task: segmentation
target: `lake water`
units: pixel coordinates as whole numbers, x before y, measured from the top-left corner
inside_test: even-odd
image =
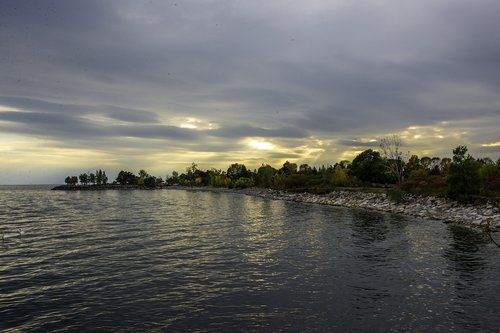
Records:
[[[0,235],[4,235],[0,249],[0,331],[13,332],[90,331],[141,332],[211,331],[216,332],[300,332],[304,331],[365,332],[414,331],[421,332],[500,332],[500,251],[479,231],[437,222],[375,212],[271,200],[237,194],[200,192],[177,190],[77,192],[49,191],[47,187],[0,187]]]

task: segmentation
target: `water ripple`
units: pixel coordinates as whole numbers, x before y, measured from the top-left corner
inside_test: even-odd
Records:
[[[5,235],[0,250],[0,330],[30,332],[118,331],[123,332],[152,331],[256,331],[378,331],[497,332],[499,327],[500,301],[498,295],[499,253],[481,233],[459,227],[387,214],[322,206],[267,200],[235,194],[179,191],[53,192],[44,187],[28,188],[0,187],[0,234]]]

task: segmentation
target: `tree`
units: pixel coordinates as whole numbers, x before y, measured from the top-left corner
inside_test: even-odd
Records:
[[[78,182],[78,178],[75,176],[69,176],[65,178],[65,183],[69,186],[75,186]]]
[[[299,173],[306,174],[310,174],[312,172],[312,168],[307,164],[301,164],[299,167]]]
[[[446,157],[444,158],[442,158],[440,162],[440,173],[442,176],[446,176],[448,172],[449,166],[451,162],[451,159]]]
[[[272,167],[269,165],[265,165],[263,164],[257,171],[257,183],[259,186],[267,188],[271,186],[273,182],[273,178],[277,171],[277,170]]]
[[[148,175],[147,176],[146,178],[140,178],[138,179],[143,179],[143,185],[147,186],[148,187],[155,187],[157,183],[157,181],[156,177]]]
[[[448,188],[447,193],[450,198],[462,202],[470,201],[474,195],[479,194],[480,188],[480,175],[479,173],[480,165],[471,155],[467,153],[468,150],[466,146],[459,146],[453,150],[453,159],[449,166],[447,181]]]
[[[234,187],[239,188],[246,188],[254,186],[254,182],[251,178],[245,177],[241,177],[235,181],[234,186]]]
[[[441,159],[438,157],[433,157],[431,160],[431,170],[429,174],[430,175],[440,175],[440,169],[439,167]]]
[[[172,171],[172,176],[170,177],[166,177],[167,181],[166,180],[167,184],[171,185],[178,184],[179,182],[179,173],[176,171]]]
[[[420,159],[420,162],[422,166],[425,170],[430,171],[431,169],[432,159],[430,157],[426,156],[425,156]]]
[[[139,171],[139,175],[138,173],[139,177],[140,177],[144,179],[150,176],[149,175],[144,169],[142,169]]]
[[[102,184],[105,185],[108,183],[108,178],[105,171],[103,171],[102,174]]]
[[[132,172],[128,171],[122,171],[124,170],[120,171],[116,179],[116,182],[122,185],[132,185],[137,184],[137,176],[135,176]]]
[[[349,167],[349,174],[358,178],[363,181],[378,183],[385,183],[388,179],[385,173],[386,169],[386,165],[379,152],[368,149],[356,156]]]
[[[102,183],[102,172],[99,168],[99,170],[96,170],[95,175],[96,179],[96,183],[97,185],[101,185]]]
[[[409,159],[406,165],[406,174],[408,175],[413,171],[418,170],[422,168],[419,157],[416,155],[412,155]]]
[[[384,157],[387,161],[389,168],[393,174],[397,179],[398,183],[402,183],[404,171],[405,165],[405,159],[407,159],[407,154],[403,154],[401,150],[402,143],[400,138],[396,134],[386,138],[382,138],[380,144],[380,148]]]
[[[105,171],[103,171],[100,169],[95,171],[95,183],[96,181],[97,185],[102,185],[100,184],[106,185],[107,183],[108,178],[107,177]]]
[[[244,164],[232,163],[227,170],[226,175],[234,181],[242,177],[250,178],[251,176],[251,172],[247,170],[246,166]]]
[[[348,184],[348,177],[346,169],[342,168],[341,164],[337,164],[334,169],[334,173],[332,182],[334,186],[347,186]]]
[[[80,183],[84,185],[87,185],[89,181],[89,176],[85,173],[81,174],[79,176]]]
[[[281,171],[286,175],[290,175],[296,173],[297,171],[297,165],[296,163],[292,163],[288,161],[286,161],[283,165],[283,167],[279,170]]]
[[[89,182],[95,185],[96,181],[96,175],[94,173],[90,173],[89,176],[88,181],[89,179]]]

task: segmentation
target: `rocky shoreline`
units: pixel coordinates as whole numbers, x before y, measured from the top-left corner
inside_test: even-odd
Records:
[[[60,185],[52,190],[67,190],[71,191],[82,190],[87,191],[110,190],[143,190],[166,189],[175,189],[197,191],[226,192],[237,193],[278,200],[283,200],[315,204],[319,204],[352,208],[367,209],[442,221],[446,223],[454,223],[481,228],[487,227],[491,231],[500,231],[500,206],[498,201],[491,201],[483,203],[469,204],[461,204],[445,198],[433,197],[425,197],[413,195],[407,195],[402,202],[396,202],[390,199],[386,193],[377,193],[337,190],[327,194],[295,193],[286,191],[257,188],[235,189],[208,187],[198,187],[168,186],[153,188],[135,185],[74,186]]]
[[[306,193],[293,193],[282,191],[270,190],[266,190],[256,194],[259,196],[274,199],[346,207],[367,209],[411,216],[442,221],[446,223],[456,223],[476,227],[484,227],[489,226],[491,231],[500,231],[500,208],[497,202],[489,202],[481,204],[470,204],[464,205],[444,198],[432,197],[424,197],[413,195],[407,195],[404,202],[398,203],[390,199],[386,193],[369,193],[365,192],[337,191],[322,195],[318,195]]]

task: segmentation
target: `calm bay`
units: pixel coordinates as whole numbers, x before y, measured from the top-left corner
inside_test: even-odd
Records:
[[[0,186],[0,330],[9,332],[90,331],[117,331],[121,332],[154,331],[272,332],[287,331],[385,332],[396,331],[461,332],[497,332],[500,328],[500,282],[500,252],[481,231],[439,222],[377,212],[274,200],[232,193],[202,192],[179,190],[127,191],[50,191],[50,186]]]

